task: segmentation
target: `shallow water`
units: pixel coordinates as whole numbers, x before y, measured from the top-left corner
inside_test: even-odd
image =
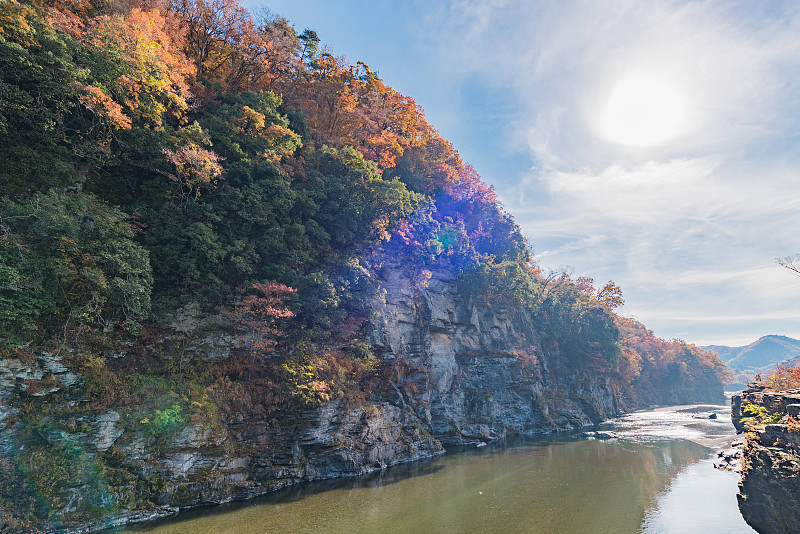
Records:
[[[510,442],[472,449],[354,479],[304,484],[247,503],[190,511],[176,518],[129,531],[172,534],[212,532],[246,534],[301,532],[306,533],[479,533],[500,532],[563,533],[742,533],[754,531],[743,522],[736,506],[736,474],[713,469],[714,449],[727,445],[735,434],[724,406],[688,406],[638,412],[602,426],[619,432],[621,439],[604,441],[572,438]],[[720,415],[715,421],[707,417],[712,410]]]

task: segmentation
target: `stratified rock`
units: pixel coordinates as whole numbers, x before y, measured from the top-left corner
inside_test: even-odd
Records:
[[[412,269],[400,263],[387,262],[383,270],[385,303],[376,315],[372,339],[373,345],[386,363],[401,365],[408,370],[407,379],[418,393],[410,396],[398,384],[396,395],[388,400],[392,403],[409,408],[429,425],[433,434],[444,446],[465,444],[477,440],[501,439],[511,435],[567,430],[598,423],[621,412],[606,381],[578,380],[575,376],[556,377],[549,371],[548,362],[551,356],[541,346],[530,316],[471,302],[460,295],[454,282],[455,271],[445,265],[434,271],[426,285],[414,283]],[[546,395],[558,392],[558,402],[550,402]]]
[[[761,427],[753,427],[747,432],[742,456],[742,474],[739,486],[738,503],[744,519],[761,534],[784,534],[797,533],[800,525],[800,434],[795,427],[784,424],[768,424]],[[734,403],[734,421],[742,428],[743,407],[750,403],[757,404],[772,413],[785,413],[788,407],[798,404],[798,392],[766,392],[759,389],[751,389],[743,392],[740,399]]]
[[[186,508],[246,499],[300,482],[352,476],[442,454],[447,446],[485,446],[487,442],[512,436],[572,430],[596,424],[632,408],[612,387],[608,374],[596,375],[567,367],[557,345],[543,346],[535,317],[470,299],[459,293],[455,268],[446,263],[431,267],[424,283],[419,282],[415,268],[394,258],[382,258],[372,263],[382,263],[379,297],[374,304],[365,340],[382,363],[381,385],[373,391],[362,392],[357,401],[334,399],[312,409],[267,414],[262,406],[226,407],[234,412],[195,412],[168,432],[157,432],[125,404],[88,408],[84,384],[58,355],[42,354],[29,363],[0,358],[0,437],[6,449],[0,451],[0,461],[12,466],[18,452],[36,446],[57,448],[63,456],[83,466],[79,474],[67,473],[49,489],[65,506],[52,514],[56,521],[73,519],[75,528],[102,528],[161,516]],[[224,329],[224,318],[205,317],[197,306],[189,305],[177,315],[170,335],[180,336],[185,357],[203,362],[229,359],[235,339]],[[12,400],[30,396],[42,392],[38,402],[63,403],[48,413],[60,413],[58,421],[46,412],[37,418],[37,431],[27,433]],[[659,392],[648,391],[647,402],[692,401],[674,389],[659,398]],[[137,347],[121,344],[103,353],[106,357],[123,358],[134,355]],[[592,431],[587,438],[616,439],[614,432]],[[103,519],[86,524],[89,516]]]
[[[123,434],[124,430],[117,424],[120,418],[120,414],[115,411],[110,411],[101,415],[95,419],[94,447],[98,451],[104,451],[108,449],[114,444],[115,440]]]

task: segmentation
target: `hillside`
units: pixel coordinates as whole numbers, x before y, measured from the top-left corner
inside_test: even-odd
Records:
[[[786,336],[778,335],[767,335],[746,346],[738,347],[716,346],[717,345],[703,347],[703,349],[715,352],[726,365],[732,370],[741,371],[750,370],[761,372],[775,368],[775,364],[787,362],[800,356],[800,341]]]
[[[703,349],[716,353],[725,364],[734,374],[729,387],[734,389],[743,388],[757,375],[767,376],[776,370],[776,364],[783,364],[795,368],[800,358],[800,341],[786,336],[778,335],[767,335],[746,346],[734,347],[714,345],[702,347]]]
[[[299,34],[284,18],[255,18],[234,0],[35,0],[0,0],[0,319],[0,516],[5,530],[23,532],[141,520],[198,505],[244,499],[301,481],[354,475],[441,453],[447,447],[508,436],[578,428],[647,404],[721,400],[726,368],[715,355],[683,342],[658,340],[644,325],[615,313],[624,302],[618,285],[546,272],[532,260],[527,241],[494,192],[427,120],[414,100],[385,85],[367,65],[335,56],[310,29]]]

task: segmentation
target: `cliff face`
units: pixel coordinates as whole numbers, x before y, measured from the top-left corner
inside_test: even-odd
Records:
[[[284,414],[278,421],[254,410],[224,415],[200,411],[169,434],[155,435],[147,430],[149,423],[117,406],[90,409],[79,371],[68,368],[58,356],[42,355],[29,362],[5,360],[0,368],[2,453],[0,460],[0,514],[8,529],[23,531],[42,524],[19,516],[19,512],[39,506],[25,495],[45,495],[51,525],[93,525],[98,527],[172,513],[181,508],[244,499],[302,481],[358,475],[395,464],[440,455],[446,447],[525,434],[565,430],[596,423],[634,406],[622,406],[606,379],[565,371],[556,347],[543,348],[532,318],[472,302],[458,293],[452,268],[440,267],[423,283],[409,266],[387,262],[382,271],[382,298],[375,306],[368,342],[388,373],[382,385],[354,404],[338,398],[312,410]],[[225,344],[203,338],[194,349],[196,359],[225,359],[231,353]],[[42,402],[52,403],[47,413],[37,417],[35,426],[19,417],[22,404],[30,408]],[[31,388],[31,380],[47,383],[48,387]],[[168,409],[157,413],[167,418]]]
[[[559,355],[543,351],[530,317],[476,305],[460,296],[453,281],[453,273],[446,269],[435,271],[426,284],[415,284],[409,271],[396,264],[384,268],[385,305],[378,315],[372,337],[373,345],[384,361],[401,365],[405,371],[403,384],[393,384],[394,393],[389,400],[412,411],[428,424],[434,436],[446,445],[481,440],[504,438],[508,435],[563,430],[588,425],[618,414],[619,410],[607,383],[573,376],[558,378],[550,371],[549,361]]]
[[[796,425],[786,424],[788,414],[796,419],[800,410],[800,390],[780,393],[762,391],[760,387],[752,387],[732,399],[732,418],[737,429],[747,431],[743,452],[741,477],[738,496],[739,507],[745,520],[759,532],[780,534],[797,532],[800,521],[800,433]],[[784,422],[775,424],[756,425],[742,418],[754,415],[743,410],[749,405],[762,408],[764,412]]]

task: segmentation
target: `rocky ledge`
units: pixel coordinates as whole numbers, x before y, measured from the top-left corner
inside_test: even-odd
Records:
[[[732,398],[732,420],[737,429],[745,432],[738,500],[740,511],[747,522],[760,533],[771,534],[796,533],[800,522],[800,428],[796,423],[800,409],[800,389],[781,392],[766,391],[761,384],[751,384],[750,388]]]
[[[623,411],[607,379],[556,372],[550,362],[561,360],[557,350],[543,347],[531,318],[463,299],[456,287],[454,270],[446,266],[433,272],[425,284],[416,283],[407,265],[388,264],[382,273],[383,300],[376,305],[367,342],[389,374],[388,383],[356,402],[335,398],[313,409],[283,414],[277,421],[257,412],[199,414],[168,436],[149,436],[145,419],[138,421],[121,407],[112,405],[99,410],[85,408],[84,384],[59,356],[44,355],[29,362],[0,359],[0,491],[0,532],[27,530],[23,521],[6,522],[2,512],[23,508],[12,488],[26,481],[15,466],[27,461],[42,465],[67,465],[65,473],[42,469],[39,478],[53,481],[48,488],[54,521],[44,528],[65,528],[75,532],[86,532],[167,515],[182,509],[249,498],[299,482],[353,476],[444,453],[445,447],[479,444],[509,436],[569,430],[598,423]],[[65,404],[54,409],[66,422],[42,416],[35,429],[20,420],[15,405],[39,400]],[[195,355],[206,360],[225,358],[229,354],[211,343]],[[47,377],[48,388],[30,389],[29,382]],[[74,392],[58,400],[58,391],[68,389]],[[155,416],[169,416],[168,405]],[[206,328],[197,335],[213,336]]]
[[[88,402],[85,380],[58,355],[42,355],[26,362],[0,359],[0,532],[27,532],[30,526],[86,532],[167,515],[186,508],[246,499],[300,482],[351,476],[441,454],[446,448],[481,444],[510,436],[565,431],[595,424],[642,404],[686,402],[721,397],[721,384],[715,382],[702,391],[674,389],[644,391],[635,399],[626,399],[605,374],[570,368],[557,343],[544,341],[535,317],[478,301],[460,292],[453,265],[441,265],[426,272],[423,282],[413,267],[387,260],[380,274],[380,297],[374,306],[365,339],[370,354],[380,360],[381,384],[358,399],[333,398],[314,408],[271,415],[255,406],[221,412],[198,393],[191,417],[170,425],[175,412],[169,396],[146,416],[116,403],[100,406]],[[209,319],[186,331],[193,359],[217,362],[231,357],[231,341]],[[32,508],[37,502],[20,500],[43,488],[47,493],[49,524],[34,524],[13,514]],[[48,412],[22,419],[18,407],[49,403]],[[614,439],[611,433],[594,432],[594,439]],[[143,389],[156,378],[140,376]],[[155,433],[156,423],[171,431]]]

